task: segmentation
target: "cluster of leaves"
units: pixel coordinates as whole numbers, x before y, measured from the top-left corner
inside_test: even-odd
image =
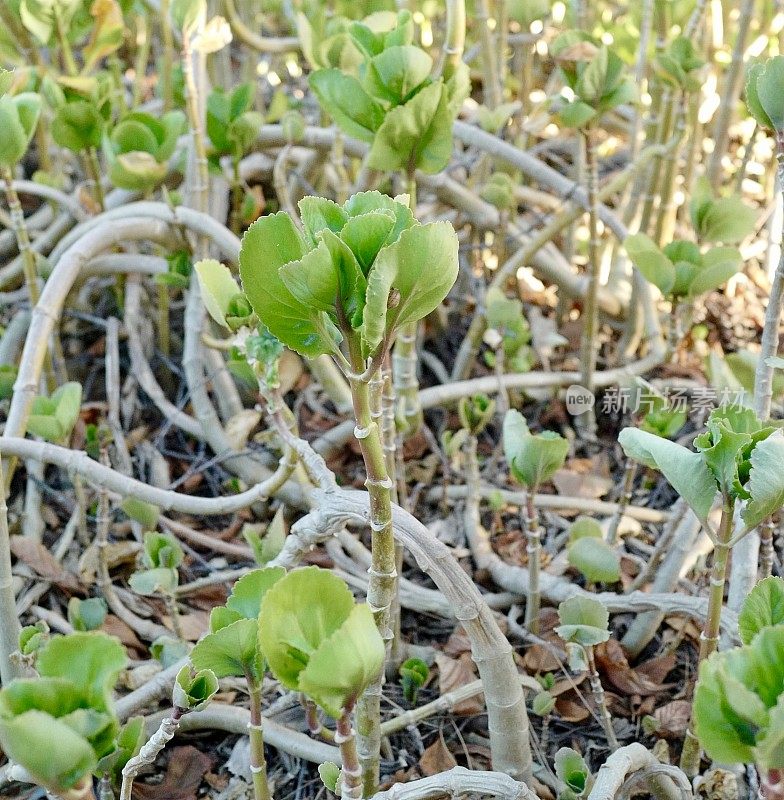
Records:
[[[251,687],[258,685],[268,667],[287,688],[302,692],[332,716],[338,718],[344,709],[352,707],[357,697],[377,675],[383,663],[384,647],[368,605],[356,604],[345,582],[329,572],[312,566],[288,572],[278,567],[265,567],[251,572],[237,581],[225,606],[213,609],[210,616],[210,633],[196,645],[189,656],[196,669],[212,671],[217,677],[244,676]]]
[[[142,569],[138,570],[131,575],[129,581],[131,588],[136,592],[143,595],[164,594],[172,595],[179,584],[178,567],[182,562],[184,555],[180,544],[171,534],[149,531],[145,533],[141,561]]]
[[[29,419],[27,425],[27,431],[53,443],[64,444],[70,436],[79,417],[82,395],[82,385],[77,382],[68,382],[59,387],[49,396],[39,395],[34,398]]]
[[[564,82],[571,92],[571,97],[560,97],[557,106],[557,113],[560,122],[567,127],[583,129],[595,123],[601,115],[621,105],[637,101],[637,87],[627,74],[624,62],[605,45],[597,45],[590,36],[580,31],[567,31],[556,38],[551,47],[551,52],[559,66]]]
[[[469,88],[467,69],[463,64],[448,77],[432,78],[433,60],[424,50],[413,44],[414,27],[410,12],[402,11],[397,14],[375,14],[360,22],[348,23],[330,46],[322,42],[317,55],[312,42],[303,41],[303,46],[313,60],[326,59],[330,64],[310,74],[310,84],[321,105],[347,134],[371,144],[368,166],[385,171],[420,169],[431,174],[442,170],[450,159],[452,147],[451,127]]]
[[[755,764],[764,774],[784,768],[784,580],[775,577],[759,582],[745,601],[739,620],[743,647],[714,654],[701,665],[694,701],[694,717],[697,736],[710,757],[723,763]]]
[[[703,251],[696,243],[678,239],[661,248],[646,234],[635,234],[627,237],[624,242],[628,256],[643,276],[666,296],[677,299],[692,298],[718,288],[737,272],[743,260],[738,248],[727,246],[742,240],[754,229],[757,213],[736,196],[714,197],[707,181],[699,180],[694,190],[690,204],[692,223],[698,241],[702,243],[722,242],[725,246],[716,246]]]
[[[111,131],[103,136],[103,150],[109,169],[109,175],[114,185],[120,188],[145,192],[150,191],[163,181],[168,168],[168,161],[174,153],[179,136],[183,134],[186,128],[185,116],[180,110],[174,110],[165,114],[159,119],[140,111],[131,112],[118,122]]]
[[[343,206],[321,197],[305,197],[298,203],[305,233],[300,233],[290,216],[282,212],[260,218],[245,233],[240,254],[240,272],[246,297],[261,322],[286,346],[308,357],[338,352],[338,343],[347,335],[357,340],[363,355],[372,355],[389,345],[400,325],[420,320],[440,305],[457,277],[457,237],[450,223],[418,224],[407,205],[374,191],[353,195]]]
[[[784,56],[779,55],[768,60],[764,63],[759,63],[752,65],[748,72],[746,87],[746,100],[749,111],[756,121],[763,129],[775,132],[778,138],[784,129],[784,100],[781,93],[781,87],[784,83]]]
[[[507,298],[501,289],[493,287],[488,290],[485,300],[487,324],[485,341],[495,339],[503,350],[505,363],[512,372],[525,372],[530,369],[532,362],[532,354],[529,345],[531,338],[530,328],[524,314],[522,303],[518,298]],[[487,352],[486,357],[489,367],[495,364],[495,353]]]
[[[538,434],[531,434],[524,417],[517,410],[509,410],[505,416],[503,426],[503,446],[506,459],[514,478],[532,492],[536,492],[541,485],[552,478],[556,471],[563,466],[569,447],[568,441],[553,431],[544,431]]]
[[[36,667],[39,677],[14,680],[0,692],[0,744],[8,757],[28,771],[37,783],[53,793],[63,797],[90,778],[93,773],[108,774],[133,755],[141,745],[142,728],[137,722],[121,731],[111,704],[111,691],[127,660],[124,649],[119,641],[102,633],[75,633],[67,636],[50,638],[37,652]]]
[[[335,719],[351,708],[361,693],[378,675],[384,663],[385,648],[368,605],[356,603],[347,585],[331,572],[313,566],[291,571],[275,583],[264,595],[259,613],[259,646],[274,676],[289,689],[302,692]]]
[[[216,156],[228,155],[236,163],[249,149],[255,140],[263,121],[262,115],[252,109],[254,97],[254,86],[250,83],[244,83],[229,92],[220,88],[214,89],[207,98],[206,115],[206,131]]]
[[[35,132],[41,110],[41,101],[39,96],[33,92],[10,93],[14,81],[13,74],[5,70],[0,70],[0,128],[3,132],[0,142],[0,168],[10,170],[22,159]]]
[[[742,513],[747,526],[752,528],[779,508],[784,500],[784,478],[779,467],[784,456],[784,438],[775,425],[759,420],[751,409],[728,407],[718,407],[709,416],[705,432],[696,437],[693,451],[648,432],[633,428],[626,428],[619,434],[619,440],[627,456],[661,472],[692,509],[700,521],[705,521],[718,491],[729,504],[741,500],[747,501]]]

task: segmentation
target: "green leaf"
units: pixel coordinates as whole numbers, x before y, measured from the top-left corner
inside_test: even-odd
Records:
[[[575,643],[586,647],[596,645],[609,639],[609,615],[607,610],[601,602],[589,597],[575,595],[559,604],[558,613],[561,624],[555,628],[557,634],[566,642]]]
[[[348,135],[367,142],[372,142],[376,132],[384,121],[384,112],[380,104],[369,96],[358,79],[350,75],[343,74],[340,70],[332,68],[316,71],[309,76],[309,83],[322,107],[332,116],[339,127]]]
[[[39,784],[58,794],[66,792],[92,773],[97,765],[96,756],[88,741],[64,723],[41,711],[31,710],[10,719],[0,719],[0,744],[8,759],[24,767]]]
[[[538,716],[544,717],[551,713],[555,707],[556,699],[550,692],[545,690],[540,692],[535,695],[532,701],[532,712]]]
[[[570,748],[563,747],[556,753],[554,761],[556,776],[570,789],[578,794],[582,794],[586,787],[590,772],[586,763],[582,756],[574,750]]]
[[[190,653],[191,648],[190,644],[172,636],[164,634],[156,638],[150,645],[150,652],[153,658],[160,662],[161,666],[165,669],[177,663]]]
[[[91,147],[100,147],[102,139],[104,122],[93,102],[77,100],[66,103],[57,110],[51,124],[51,131],[52,137],[57,144],[74,152],[80,152]]]
[[[396,221],[394,214],[386,210],[367,212],[363,215],[350,217],[340,232],[340,239],[349,247],[356,258],[365,276],[368,274],[380,249],[386,244],[392,244],[388,241]]]
[[[300,674],[307,664],[309,658],[322,642],[338,629],[348,616],[354,605],[354,600],[346,584],[335,575],[314,566],[291,571],[267,591],[262,602],[259,618],[259,641],[261,650],[277,679],[292,690],[298,690]]]
[[[30,93],[23,93],[12,97],[7,95],[0,97],[0,128],[3,132],[0,142],[0,166],[7,168],[13,168],[23,157],[34,134],[41,108],[41,101],[38,95]]]
[[[600,525],[595,519],[585,516],[579,516],[571,525],[569,529],[569,542],[572,543],[584,538],[597,539],[603,539],[603,533]]]
[[[336,316],[336,307],[339,295],[339,282],[330,251],[324,243],[320,242],[316,247],[303,255],[301,259],[289,262],[280,268],[279,273],[282,282],[294,298],[303,305]]]
[[[568,560],[569,564],[579,570],[589,582],[614,583],[620,580],[620,557],[613,547],[600,539],[589,537],[583,537],[573,542],[568,549]]]
[[[368,605],[356,605],[346,584],[331,573],[311,567],[292,571],[270,588],[263,599],[259,616],[259,642],[261,650],[275,676],[287,687],[304,692],[329,714],[337,718],[343,709],[352,706],[358,696],[379,673],[384,661],[384,646]]]
[[[324,230],[329,230],[336,234],[340,233],[348,219],[348,215],[344,209],[333,201],[326,198],[314,196],[306,196],[299,201],[298,207],[306,235],[312,247],[315,247],[318,241],[317,235]]]
[[[260,526],[249,524],[244,525],[241,531],[242,536],[252,548],[256,562],[262,566],[276,557],[283,548],[286,536],[286,528],[282,506],[276,513],[263,536],[260,535]]]
[[[289,216],[282,211],[273,215],[262,217],[252,224],[243,237],[239,260],[243,289],[260,320],[282,343],[303,355],[311,357],[332,352],[335,343],[327,336],[327,329],[318,311],[303,304],[289,291],[279,274],[280,268],[287,263],[300,260],[306,252],[305,244]]]
[[[597,116],[596,110],[586,103],[579,100],[573,100],[560,103],[557,108],[557,116],[562,125],[566,127],[578,129],[582,128],[591,120]]]
[[[675,268],[672,261],[661,251],[649,237],[644,234],[636,234],[625,237],[624,246],[630,259],[644,277],[658,288],[665,295],[669,294],[675,282]]]
[[[40,652],[37,661],[37,668],[40,676],[67,679],[82,690],[92,707],[102,711],[111,709],[111,691],[119,674],[127,665],[127,657],[123,646],[117,638],[98,632],[85,632],[52,638]]]
[[[716,493],[716,483],[701,454],[693,452],[677,444],[649,433],[631,428],[625,428],[620,433],[618,439],[627,457],[631,458],[650,467],[658,469],[693,510],[698,519],[705,520],[712,506]]]
[[[197,262],[193,265],[198,277],[201,291],[202,301],[211,317],[219,324],[226,328],[230,327],[226,319],[232,300],[241,293],[241,289],[228,268],[214,259],[205,259]]]
[[[760,77],[765,70],[765,64],[759,63],[755,63],[750,66],[747,73],[746,90],[746,102],[749,112],[763,129],[770,130],[774,130],[775,126],[760,102],[757,89],[757,84]]]
[[[106,617],[108,609],[106,602],[101,598],[90,598],[82,600],[73,596],[69,601],[67,609],[67,617],[69,622],[76,631],[92,631],[101,627]]]
[[[146,529],[153,529],[157,526],[160,515],[160,511],[159,507],[130,496],[123,499],[120,507],[125,514],[130,518],[140,523]]]
[[[784,85],[784,56],[777,56],[766,61],[764,68],[757,77],[756,86],[757,99],[765,114],[770,121],[773,129],[779,131],[784,130],[784,93],[782,89]]]
[[[230,624],[204,636],[194,647],[190,655],[191,662],[197,670],[211,670],[217,678],[250,675],[257,679],[261,677],[258,653],[258,624],[256,619],[239,619]],[[213,608],[213,613],[221,610]]]
[[[365,86],[371,95],[396,105],[403,101],[428,78],[432,70],[433,62],[430,56],[422,49],[414,45],[401,45],[386,48],[369,61],[364,79]]]
[[[132,590],[138,594],[145,596],[150,596],[156,594],[171,594],[178,586],[178,575],[175,569],[164,567],[136,571],[129,578],[129,584]]]
[[[396,242],[380,250],[368,278],[367,301],[364,312],[362,327],[363,341],[368,352],[372,352],[387,334],[404,324],[422,319],[438,307],[447,295],[457,277],[458,267],[457,252],[458,246],[457,237],[450,223],[437,222],[426,225],[417,225],[402,231]],[[399,299],[393,308],[388,308],[392,288],[399,292]]]
[[[758,582],[745,599],[738,618],[740,636],[743,644],[750,644],[754,638],[762,629],[771,626],[784,624],[784,579],[772,576]]]
[[[172,695],[172,702],[174,707],[187,711],[198,711],[206,707],[219,689],[218,681],[215,675],[211,670],[205,669],[194,672],[187,664],[180,671],[175,680]]]
[[[755,526],[780,509],[784,503],[784,435],[780,430],[755,445],[750,456],[751,469],[746,487],[751,497],[742,513],[743,519],[747,526]]]
[[[299,675],[299,688],[319,705],[326,713],[335,718],[339,717],[343,708],[353,705],[361,693],[378,675],[384,664],[385,648],[369,606],[362,604],[353,606],[346,620],[332,635],[325,639],[311,656],[306,667]]]
[[[757,737],[757,744],[755,758],[757,765],[768,771],[784,769],[784,693],[779,699],[776,705],[769,711],[767,728],[764,734]]]
[[[697,232],[700,239],[707,242],[721,242],[732,244],[742,241],[753,231],[758,213],[746,204],[738,197],[726,197],[714,200],[710,203],[704,214]]]
[[[562,467],[569,450],[568,440],[551,431],[546,431],[536,435],[530,434],[524,419],[518,410],[510,409],[505,416],[503,430],[503,441],[505,456],[512,473],[517,480],[533,491],[552,478],[556,471]]]
[[[267,567],[254,570],[241,577],[234,585],[230,596],[227,601],[226,606],[243,617],[249,619],[257,620],[259,615],[262,600],[268,590],[287,573],[283,567]],[[269,526],[275,525],[275,519]],[[278,513],[275,518],[278,519]]]
[[[333,762],[325,762],[318,765],[318,772],[322,782],[329,791],[336,793],[341,770],[339,766]]]
[[[372,168],[385,171],[404,170],[414,167],[430,174],[440,172],[449,161],[452,151],[452,126],[454,121],[443,82],[439,80],[423,88],[409,101],[388,111],[373,140],[367,164]]]

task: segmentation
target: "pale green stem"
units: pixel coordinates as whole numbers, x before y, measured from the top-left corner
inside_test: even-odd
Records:
[[[393,364],[394,388],[397,399],[397,422],[402,435],[406,438],[416,433],[422,425],[422,411],[419,399],[419,387],[417,377],[417,322],[404,324],[399,330],[393,352]],[[407,174],[406,190],[408,194],[411,211],[415,214],[417,202],[417,188],[415,171],[412,167]]]
[[[588,672],[591,689],[600,717],[601,722],[609,747],[613,753],[619,748],[619,744],[613,728],[611,716],[607,707],[605,693],[596,666],[593,646],[588,646],[584,648],[588,663]]]
[[[594,388],[594,375],[596,367],[598,344],[597,340],[598,328],[598,298],[600,274],[600,246],[598,226],[598,168],[592,128],[583,131],[586,158],[589,231],[588,264],[588,279],[583,308],[583,325],[580,360],[582,385],[591,392]],[[593,409],[584,413],[584,423],[589,435],[594,435],[596,422]]]
[[[22,207],[17,193],[13,183],[14,179],[11,169],[6,167],[3,172],[5,192],[17,244],[22,262],[23,272],[31,306],[35,307],[38,303],[40,296],[38,278],[36,254],[32,248]],[[57,384],[55,376],[51,353],[47,350],[45,358],[45,374],[47,386],[50,393],[56,388]]]
[[[534,503],[534,496],[537,490],[535,486],[526,491],[526,499],[524,519],[523,519],[527,543],[529,581],[526,602],[524,623],[532,634],[539,634],[539,617],[541,605],[540,571],[541,537],[542,533]]]
[[[615,545],[621,520],[626,510],[631,502],[634,482],[637,472],[637,463],[628,457],[625,464],[622,491],[616,510],[611,521],[607,535],[607,542],[611,545]]]
[[[726,497],[722,509],[720,524],[714,544],[713,564],[711,569],[709,599],[707,614],[703,630],[701,634],[698,661],[698,666],[718,648],[728,560],[731,548],[729,543],[732,536],[734,509],[734,501]],[[680,760],[680,767],[689,777],[693,777],[698,773],[701,754],[701,747],[690,722],[686,735]]]
[[[253,781],[254,793],[254,800],[272,800],[267,778],[267,768],[264,751],[262,705],[261,707],[262,689],[261,683],[253,676],[246,674],[246,679],[249,691],[250,701],[250,720],[248,725],[250,745],[250,767]]]
[[[160,0],[159,15],[163,46],[161,76],[161,91],[164,112],[171,110],[173,106],[173,97],[172,76],[174,60],[174,48],[173,33],[169,16],[170,0]]]
[[[352,725],[350,709],[344,709],[342,715],[337,721],[335,736],[335,742],[339,748],[342,762],[341,775],[340,796],[341,800],[359,800],[363,795],[363,768],[358,757],[356,733]],[[367,788],[364,795],[367,796]]]
[[[4,687],[13,679],[23,676],[22,664],[13,658],[12,654],[18,650],[18,642],[21,629],[16,611],[11,560],[9,527],[2,466],[0,461],[0,682]]]

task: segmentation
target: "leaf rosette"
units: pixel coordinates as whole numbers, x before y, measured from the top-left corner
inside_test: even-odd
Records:
[[[285,345],[307,357],[336,353],[345,334],[358,337],[364,356],[371,356],[389,344],[400,326],[423,318],[441,304],[458,275],[457,237],[450,223],[438,222],[422,225],[415,220],[407,205],[375,191],[354,195],[342,206],[321,197],[304,197],[299,204],[304,232],[300,232],[288,214],[281,212],[258,219],[245,233],[240,253],[240,271],[244,292],[260,321]]]
[[[111,691],[127,660],[124,649],[117,639],[102,633],[75,633],[52,639],[39,651],[37,661],[38,678],[15,679],[0,691],[0,745],[9,759],[23,767],[37,783],[53,793],[65,798],[80,785],[89,782],[100,761],[116,750],[119,726],[111,705]]]
[[[263,597],[259,617],[259,642],[262,653],[275,677],[290,690],[303,692],[332,717],[339,718],[344,710],[351,708],[358,697],[382,669],[385,652],[383,640],[377,630],[370,608],[365,604],[356,604],[350,590],[340,578],[316,567],[305,567],[291,572],[276,582]]]

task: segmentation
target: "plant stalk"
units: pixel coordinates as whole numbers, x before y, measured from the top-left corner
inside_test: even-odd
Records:
[[[32,248],[22,207],[13,182],[14,178],[10,168],[4,168],[3,177],[6,197],[16,240],[22,262],[23,272],[31,306],[35,307],[38,303],[40,296],[36,254]],[[45,375],[47,387],[50,393],[57,387],[51,352],[47,349],[45,357]]]
[[[534,503],[534,496],[536,492],[536,486],[526,492],[525,512],[523,522],[526,534],[529,578],[529,583],[526,601],[524,623],[528,630],[533,634],[539,634],[539,616],[541,605],[540,570],[541,562],[541,528],[539,524],[538,515]]]
[[[631,459],[627,457],[624,469],[623,486],[616,510],[612,518],[607,535],[607,541],[611,546],[616,544],[618,531],[621,520],[626,510],[631,503],[635,478],[637,474],[637,464]]]
[[[384,642],[389,647],[393,634],[390,624],[396,589],[396,568],[395,545],[392,526],[392,492],[394,483],[387,470],[387,461],[378,422],[373,418],[369,382],[350,376],[349,381],[352,394],[356,426],[354,432],[361,450],[367,476],[365,483],[370,500],[371,562],[367,599]],[[365,796],[371,796],[377,790],[380,758],[380,704],[383,671],[368,686],[357,704],[357,747],[362,770],[362,780]],[[357,374],[361,373],[364,365],[356,335],[350,331],[346,338],[349,343],[352,370]]]
[[[714,553],[710,581],[709,603],[703,630],[701,634],[698,661],[698,666],[718,648],[721,618],[728,561],[731,548],[729,544],[733,531],[734,501],[725,497],[722,509],[719,528],[714,546]],[[698,773],[701,754],[701,748],[690,721],[680,759],[680,768],[690,777],[694,777]]]
[[[12,679],[24,676],[21,665],[11,655],[18,650],[18,642],[21,629],[16,610],[11,560],[9,526],[2,466],[0,460],[0,683],[5,687]]]
[[[589,680],[593,697],[597,707],[608,744],[612,752],[618,750],[619,744],[612,725],[612,719],[607,707],[605,694],[596,665],[593,645],[584,648],[586,654],[588,665]]]
[[[122,771],[122,780],[119,800],[131,800],[134,779],[145,765],[152,764],[166,745],[174,736],[179,726],[184,710],[175,707],[171,711],[170,715],[162,720],[159,728],[137,754],[127,762]]]
[[[352,725],[350,708],[346,708],[337,722],[335,736],[335,742],[339,747],[342,761],[340,795],[341,800],[360,800],[363,795],[364,770],[360,763],[357,750],[357,740],[356,733]],[[364,794],[367,796],[367,789]]]
[[[597,194],[598,186],[598,164],[592,129],[589,127],[582,132],[585,143],[589,228],[588,268],[588,281],[585,294],[583,310],[584,316],[580,360],[582,385],[591,392],[594,388],[594,376],[597,358],[598,308],[598,297],[600,274],[600,246],[598,226],[599,215]],[[589,434],[594,436],[596,423],[593,409],[586,411],[583,422]]]
[[[262,690],[261,683],[253,676],[247,673],[246,678],[249,691],[250,701],[250,720],[248,724],[250,747],[250,767],[253,779],[254,795],[254,800],[272,800],[267,778],[267,769],[264,751],[262,705],[261,706]]]

